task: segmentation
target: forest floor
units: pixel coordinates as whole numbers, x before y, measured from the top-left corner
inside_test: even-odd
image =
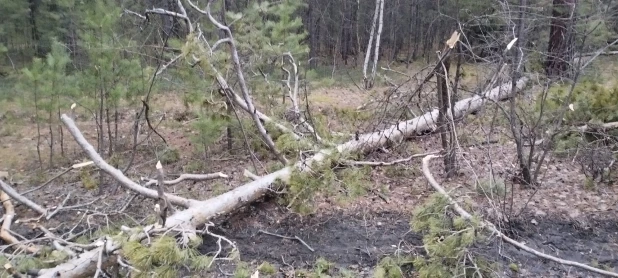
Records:
[[[333,264],[323,273],[335,277],[372,277],[376,264],[385,256],[412,256],[424,254],[422,235],[412,232],[410,226],[414,209],[422,204],[433,192],[420,170],[420,160],[412,160],[398,165],[372,168],[365,181],[371,190],[357,198],[341,200],[318,195],[314,202],[314,212],[306,215],[290,211],[274,193],[232,214],[215,220],[215,231],[237,243],[242,259],[252,271],[265,261],[277,267],[276,277],[291,277],[323,270],[325,260]],[[506,124],[496,126],[489,137],[486,131],[496,112],[488,110],[476,115],[471,115],[458,124],[460,143],[460,174],[450,179],[443,179],[441,165],[438,160],[433,161],[431,169],[438,182],[460,202],[471,205],[475,212],[493,221],[517,240],[542,252],[566,259],[618,271],[618,218],[614,215],[618,207],[618,188],[602,184],[586,190],[580,168],[569,155],[552,156],[542,168],[541,184],[534,189],[522,188],[509,179],[515,166],[515,148],[508,135]],[[47,207],[56,206],[71,192],[73,196],[66,205],[85,203],[97,198],[102,198],[89,206],[60,213],[43,225],[61,235],[83,231],[90,237],[113,230],[124,224],[134,226],[155,221],[150,214],[155,203],[123,189],[116,190],[116,182],[105,179],[107,190],[103,198],[85,184],[98,176],[94,168],[67,174],[29,195],[32,200]],[[212,149],[205,158],[190,138],[196,134],[191,125],[194,116],[186,114],[181,100],[168,93],[153,97],[151,118],[155,124],[165,114],[157,130],[179,154],[165,166],[169,177],[183,173],[205,173],[221,171],[231,178],[202,182],[191,182],[170,186],[169,193],[199,199],[207,199],[232,189],[248,181],[242,174],[244,169],[253,169],[248,155],[239,141],[233,153]],[[65,131],[64,138],[65,158],[56,160],[52,168],[47,168],[49,154],[47,141],[43,142],[41,151],[45,170],[32,170],[39,168],[36,149],[37,125],[16,106],[7,106],[14,121],[0,120],[0,171],[6,171],[19,193],[34,188],[73,164],[84,161],[86,157]],[[487,242],[476,245],[471,252],[501,264],[497,274],[501,277],[601,277],[578,269],[546,261],[490,237]],[[369,100],[369,94],[361,93],[356,89],[330,87],[316,90],[310,95],[314,112],[327,117],[333,130],[348,126],[371,128],[359,122],[344,122],[333,113],[333,109],[355,109]],[[434,134],[417,136],[389,149],[387,153],[379,150],[368,155],[365,160],[386,161],[440,149],[439,137]],[[134,165],[127,175],[137,181],[141,177],[154,177],[156,157],[161,157],[165,148],[158,136],[151,136],[138,150]],[[475,179],[487,179],[490,168],[503,180],[508,191],[507,198],[488,198],[475,188]],[[96,145],[96,130],[93,120],[86,117],[77,119],[77,124],[91,144]],[[118,134],[131,134],[134,111],[123,111]],[[123,136],[120,141],[118,165],[124,165],[131,150],[131,138]],[[222,264],[202,277],[225,277],[239,266]],[[28,226],[17,221],[11,229],[27,238],[42,236]],[[17,203],[17,219],[25,220],[39,215]],[[206,252],[214,249],[214,240],[206,238],[201,250]],[[255,172],[260,175],[275,164],[266,163]],[[300,238],[305,242],[274,236],[267,233]],[[414,277],[412,268],[408,266],[406,277]],[[508,268],[513,262],[519,266],[516,272]],[[45,138],[49,138],[49,131],[44,129]],[[386,89],[373,90],[379,94]]]

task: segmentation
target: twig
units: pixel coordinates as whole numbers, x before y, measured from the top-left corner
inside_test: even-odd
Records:
[[[424,157],[428,155],[435,154],[439,153],[439,151],[433,151],[435,152],[430,152],[421,154],[417,154],[410,156],[406,158],[395,160],[389,162],[377,161],[379,162],[369,161],[360,161],[344,160],[342,164],[357,166],[390,166],[401,163],[410,161],[411,160],[415,158]]]
[[[53,212],[46,216],[46,219],[49,220],[56,214],[62,210],[69,210],[78,208],[91,205],[92,204],[102,198],[102,196],[100,196],[86,203],[73,205],[71,206],[64,206],[70,195],[70,193],[69,193],[61,205],[56,208]]]
[[[253,173],[246,169],[245,169],[243,173],[244,176],[252,180],[254,180],[254,181],[259,179],[261,177]]]
[[[135,193],[130,196],[125,204],[125,205],[122,206],[120,210],[117,211],[120,213],[121,213],[125,211],[132,202],[134,198],[135,198],[139,195],[136,193]]]
[[[167,145],[167,141],[165,139],[151,124],[148,114],[149,110],[149,106],[146,99],[145,98],[141,98],[143,99],[141,100],[145,108],[145,114],[144,112],[145,119],[149,128],[162,139],[165,145]]]
[[[209,226],[210,227],[215,225],[212,223],[207,223],[204,228],[204,233],[214,237],[218,239],[217,240],[218,249],[209,264],[208,267],[209,269],[212,264],[217,258],[221,252],[222,250],[221,242],[222,240],[227,242],[230,246],[232,246],[233,250],[237,250],[236,244],[225,237],[213,233],[208,230]]]
[[[259,230],[258,232],[277,237],[283,238],[285,239],[296,240],[300,242],[302,244],[308,249],[312,252],[315,252],[315,250],[307,244],[307,243],[297,236],[292,237],[286,236],[281,235],[269,232],[263,230]]]
[[[99,276],[102,272],[103,254],[105,250],[105,245],[104,243],[102,247],[100,250],[99,255],[98,253],[97,269],[93,277],[96,278],[100,277]]]
[[[142,272],[138,269],[124,262],[124,261],[121,256],[117,256],[117,262],[120,266],[128,268],[133,271],[140,273]]]
[[[77,255],[74,251],[67,247],[61,245],[59,241],[58,240],[54,240],[53,242],[52,240],[52,246],[58,251],[67,253],[69,256],[73,258],[77,256]]]
[[[21,195],[25,195],[32,192],[36,191],[46,186],[56,179],[74,169],[71,167],[58,174],[41,185],[37,187],[26,191],[22,193],[21,194]]]
[[[209,174],[182,174],[177,178],[173,180],[168,180],[163,182],[164,185],[173,185],[187,180],[196,181],[202,181],[215,179],[220,178],[229,178],[229,176],[220,172]],[[158,183],[158,181],[154,179],[150,179],[142,177],[141,180],[144,181],[148,181],[142,186],[148,187]]]
[[[10,275],[11,273],[11,277],[19,278],[23,277],[27,277],[28,276],[24,275],[17,271],[15,269],[8,261],[5,265],[4,263],[4,268]]]
[[[300,110],[298,102],[299,82],[299,76],[297,64],[290,51],[283,54],[284,57],[288,57],[289,61],[293,68],[294,84],[293,89],[290,83],[291,83],[292,73],[284,67],[282,65],[282,70],[287,73],[286,87],[288,88],[288,95],[291,100],[293,112],[298,121],[315,137],[316,141],[322,143],[322,138],[318,135],[316,131],[302,114]]]
[[[53,212],[49,213],[46,217],[47,220],[49,220],[63,208],[66,203],[69,199],[71,195],[71,192],[69,192],[63,201]]]
[[[49,184],[56,179],[69,172],[73,170],[88,166],[93,164],[93,162],[91,161],[86,161],[88,162],[78,163],[73,165],[69,168],[62,172],[58,174],[41,185],[33,189],[31,189],[20,194],[25,196],[25,195],[38,190],[44,187]]]
[[[589,266],[584,264],[555,257],[538,251],[514,240],[507,236],[495,227],[493,223],[484,220],[482,222],[486,228],[488,228],[491,232],[496,234],[505,241],[529,253],[555,262],[560,264],[572,266],[588,270],[588,271],[613,277],[618,277],[618,273],[603,270]],[[446,198],[449,203],[460,216],[467,219],[472,219],[472,216],[460,206],[457,202],[453,200],[439,183],[433,177],[429,169],[429,161],[432,159],[442,157],[437,155],[429,155],[422,159],[422,171],[428,181],[435,190]]]

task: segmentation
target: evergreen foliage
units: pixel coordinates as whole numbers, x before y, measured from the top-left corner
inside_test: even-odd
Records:
[[[128,241],[123,244],[122,253],[133,266],[142,272],[132,272],[132,277],[150,277],[154,275],[157,277],[178,277],[180,271],[189,266],[193,270],[207,270],[212,261],[212,257],[202,255],[193,247],[181,248],[175,238],[168,236],[162,236],[155,239],[149,247],[139,242],[133,241]]]
[[[414,261],[414,266],[418,271],[419,277],[493,277],[491,266],[485,259],[477,257],[470,250],[474,243],[482,240],[482,229],[479,218],[474,217],[469,220],[459,216],[455,216],[451,210],[447,199],[439,193],[434,193],[426,203],[415,209],[411,223],[412,231],[424,233],[423,240],[424,246],[427,253],[425,257],[419,255]]]

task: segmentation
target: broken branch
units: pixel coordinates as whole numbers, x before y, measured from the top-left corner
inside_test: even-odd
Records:
[[[86,153],[96,166],[117,180],[121,185],[146,197],[153,199],[157,199],[158,195],[157,191],[142,186],[136,183],[127,177],[119,170],[110,165],[98,154],[94,148],[85,138],[72,119],[65,114],[62,114],[61,119],[75,140]],[[172,204],[184,207],[188,207],[197,202],[196,200],[188,199],[174,195],[166,194],[167,198]]]
[[[592,267],[584,264],[555,257],[538,251],[512,239],[507,236],[495,227],[491,222],[483,220],[482,222],[486,228],[488,228],[492,233],[496,234],[505,241],[529,253],[555,262],[560,264],[572,266],[588,270],[588,271],[613,277],[618,277],[618,273],[616,273]],[[437,155],[429,155],[422,159],[422,169],[423,173],[430,184],[436,191],[445,197],[459,215],[469,220],[472,219],[472,215],[466,211],[454,200],[450,196],[438,182],[434,178],[429,168],[429,161],[432,159],[442,157]]]
[[[209,174],[182,174],[177,178],[173,180],[168,180],[163,182],[164,185],[172,185],[180,183],[187,180],[194,181],[202,181],[215,179],[220,178],[229,178],[229,176],[220,172]],[[140,179],[143,181],[148,181],[142,186],[147,187],[157,184],[158,181],[154,179],[142,178]]]
[[[436,154],[440,152],[438,151],[433,151],[435,152],[430,152],[421,154],[417,154],[407,157],[408,158],[399,159],[387,162],[381,161],[373,162],[375,161],[357,161],[347,160],[343,161],[344,164],[354,166],[390,166],[401,163],[407,162],[413,159],[421,157],[424,157],[431,154]]]
[[[31,245],[27,245],[22,243],[10,233],[11,226],[15,213],[14,207],[8,194],[4,191],[0,191],[0,202],[2,202],[4,209],[4,213],[2,226],[0,228],[0,238],[9,244],[16,245],[18,249],[22,249],[30,253],[38,253],[41,247]]]
[[[35,203],[17,192],[9,185],[4,182],[0,179],[0,189],[9,196],[13,199],[16,200],[21,203],[42,215],[47,215],[48,211],[48,210]]]
[[[307,243],[297,236],[291,237],[268,232],[263,230],[259,230],[258,232],[273,236],[283,238],[285,239],[296,240],[298,241],[312,252],[315,252],[315,250],[307,244]]]

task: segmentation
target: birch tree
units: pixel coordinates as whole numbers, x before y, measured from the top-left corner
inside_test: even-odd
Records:
[[[365,89],[369,89],[373,87],[377,68],[377,65],[379,57],[380,39],[383,27],[383,20],[384,0],[376,0],[374,15],[372,22],[370,34],[369,39],[365,53],[365,58],[363,66],[363,81]],[[372,66],[371,75],[368,76],[367,73],[372,52],[372,47],[374,43],[374,35],[375,37],[375,49],[373,57],[373,62]],[[375,31],[377,26],[377,32]]]

